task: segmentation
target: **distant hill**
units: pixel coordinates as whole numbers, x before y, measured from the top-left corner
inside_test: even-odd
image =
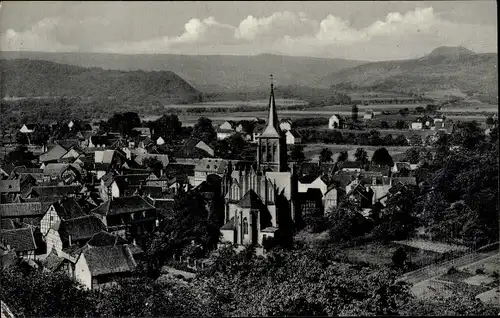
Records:
[[[21,59],[17,60],[9,60],[1,59],[0,63],[1,81],[0,92],[2,97],[46,97],[61,96],[100,99],[112,99],[118,101],[143,101],[147,99],[152,99],[177,103],[186,103],[198,101],[202,96],[197,90],[173,72],[167,71],[161,71],[157,72],[104,70],[100,68],[87,68],[45,61]]]
[[[8,59],[34,59],[87,67],[99,67],[105,69],[116,70],[173,71],[199,90],[208,93],[228,91],[268,90],[270,73],[274,75],[277,86],[302,86],[317,87],[320,79],[336,71],[361,65],[366,62],[353,60],[286,56],[267,54],[251,56],[197,55],[149,54],[130,55],[95,53],[58,53],[36,52],[0,52],[0,57]]]
[[[320,83],[325,87],[335,86],[340,87],[354,87],[385,91],[392,90],[421,92],[445,89],[459,89],[464,92],[473,92],[485,95],[498,96],[497,53],[478,54],[463,47],[439,47],[424,57],[417,59],[394,61],[373,62],[335,72],[323,78]]]

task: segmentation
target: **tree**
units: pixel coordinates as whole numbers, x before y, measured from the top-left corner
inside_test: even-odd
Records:
[[[341,162],[349,160],[348,159],[348,152],[346,151],[342,151],[342,153],[341,151],[337,160],[337,162]]]
[[[199,138],[201,140],[208,144],[215,140],[217,135],[211,120],[205,117],[200,117],[195,125],[193,129],[193,137]]]
[[[158,119],[152,124],[155,135],[159,136],[163,136],[167,141],[172,140],[176,140],[180,138],[182,134],[181,135],[182,129],[182,124],[179,120],[178,116],[174,114],[164,115]]]
[[[365,150],[362,148],[357,148],[355,153],[354,155],[356,159],[356,161],[359,161],[363,163],[364,164],[368,163],[368,156],[366,150]]]
[[[399,111],[400,115],[406,117],[409,113],[409,109],[407,108],[403,108],[405,109],[400,109]]]
[[[394,161],[385,147],[381,148],[380,148],[375,151],[372,157],[372,162],[377,165],[390,166],[390,167],[394,166]]]
[[[360,214],[357,206],[349,200],[346,200],[341,202],[338,206],[333,208],[327,213],[328,221],[328,231],[331,240],[337,242],[349,242],[356,238],[364,235],[370,228],[367,220]]]
[[[132,129],[136,127],[140,127],[141,123],[140,119],[138,114],[134,112],[127,112],[123,113],[115,113],[108,121],[109,128],[113,131],[118,132],[124,135],[128,135],[131,133]]]
[[[389,127],[388,122],[386,121],[381,121],[381,128],[384,129],[388,129]]]
[[[394,140],[395,145],[400,146],[404,146],[408,145],[408,141],[404,135],[399,135],[395,140],[395,142]]]
[[[15,316],[47,317],[64,316],[69,317],[82,316],[95,316],[94,306],[90,293],[84,289],[77,281],[64,274],[57,274],[36,270],[29,270],[26,272],[20,264],[15,264],[6,269],[2,269],[0,293],[2,301],[5,301]]]
[[[357,104],[353,104],[352,107],[351,116],[351,120],[352,118],[353,123],[357,123],[358,121],[358,110],[359,112]]]
[[[10,163],[14,165],[15,166],[21,166],[23,165],[31,167],[32,165],[32,160],[36,159],[36,158],[32,152],[28,150],[26,146],[22,145],[20,145],[15,149],[7,154],[4,159],[4,163]]]
[[[332,160],[332,156],[333,154],[331,150],[327,148],[323,148],[321,151],[319,161],[322,163],[327,162],[331,162]]]
[[[460,122],[456,123],[453,128],[451,140],[452,144],[470,149],[474,149],[478,145],[479,145],[485,140],[485,136],[483,130],[479,126],[477,122],[473,121],[474,122],[465,122],[467,123]]]
[[[408,127],[405,121],[401,120],[398,120],[395,125],[396,129],[403,130],[401,129],[406,129]]]
[[[491,126],[495,124],[495,122],[492,116],[490,115],[489,115],[486,120],[486,125]]]
[[[405,155],[404,160],[410,163],[411,164],[416,164],[420,162],[420,160],[421,152],[419,148],[413,147],[412,147],[405,152]]]
[[[291,161],[297,162],[299,163],[304,161],[305,160],[305,156],[303,150],[304,150],[304,146],[302,145],[293,145],[291,149],[290,156]]]

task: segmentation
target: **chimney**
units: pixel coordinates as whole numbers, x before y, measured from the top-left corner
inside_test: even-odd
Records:
[[[372,177],[372,185],[376,185],[376,177]]]
[[[72,244],[71,235],[68,236],[69,242],[69,246],[73,245]]]

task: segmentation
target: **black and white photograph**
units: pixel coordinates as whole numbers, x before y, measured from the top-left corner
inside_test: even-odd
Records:
[[[492,0],[461,1],[0,1],[0,280],[1,318],[28,317],[171,317],[496,316],[500,315],[499,187],[497,2]]]

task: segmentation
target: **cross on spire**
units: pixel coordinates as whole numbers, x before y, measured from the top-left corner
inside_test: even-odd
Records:
[[[270,75],[271,87],[273,87],[273,76],[271,73]]]

